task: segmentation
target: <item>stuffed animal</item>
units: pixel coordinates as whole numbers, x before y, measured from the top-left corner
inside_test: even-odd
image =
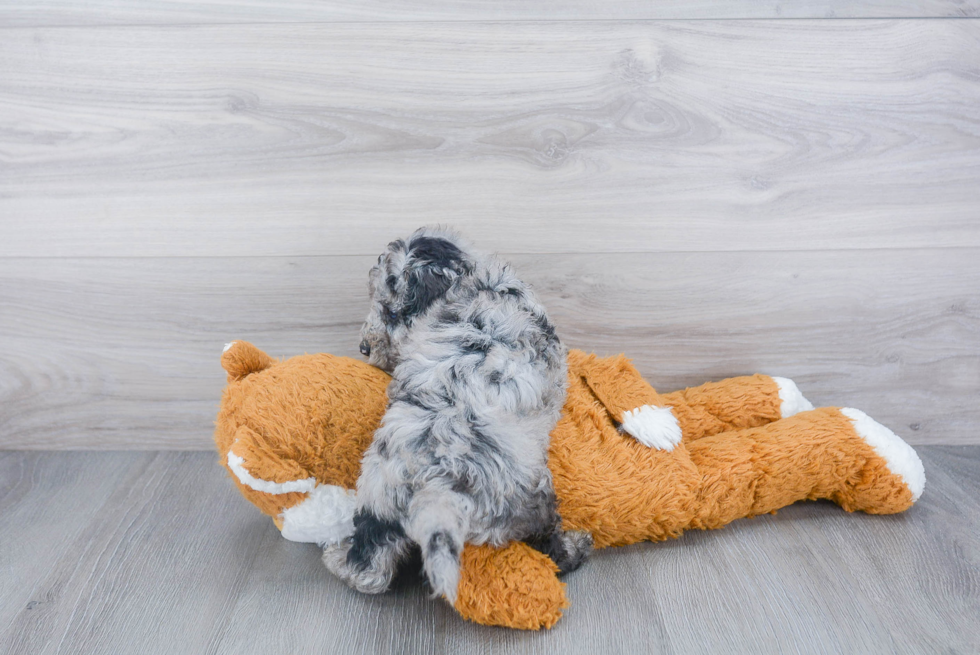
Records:
[[[892,432],[857,409],[813,408],[790,380],[759,375],[733,378],[667,394],[658,394],[623,356],[603,358],[573,350],[569,354],[569,387],[563,414],[552,433],[549,461],[564,527],[591,532],[597,548],[668,539],[686,530],[719,528],[736,519],[770,512],[803,499],[830,499],[848,511],[888,514],[907,510],[922,494],[925,472],[914,450]],[[279,362],[245,341],[228,345],[220,362],[229,375],[216,424],[215,440],[222,461],[243,495],[271,518],[287,540],[334,545],[351,535],[360,460],[384,414],[389,375],[362,362],[328,354],[301,355]],[[501,547],[465,545],[455,610],[477,623],[527,629],[553,626],[568,603],[554,563],[522,542]]]

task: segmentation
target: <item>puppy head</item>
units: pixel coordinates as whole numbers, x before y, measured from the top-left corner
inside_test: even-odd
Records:
[[[474,258],[458,235],[448,230],[437,228],[420,228],[406,240],[401,239],[391,242],[369,274],[371,309],[361,332],[361,352],[367,357],[370,364],[391,372],[399,360],[398,346],[418,316],[423,314],[438,300],[443,297],[457,279],[473,271]]]

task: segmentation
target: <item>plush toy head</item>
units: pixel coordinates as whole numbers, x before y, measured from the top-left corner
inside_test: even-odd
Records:
[[[324,354],[309,355],[277,361],[246,342],[235,342],[227,346],[221,361],[229,376],[216,424],[215,441],[242,494],[273,518],[287,539],[306,542],[333,543],[350,535],[354,503],[353,494],[360,468],[360,459],[385,411],[388,374],[353,359]],[[296,508],[305,502],[308,509]]]

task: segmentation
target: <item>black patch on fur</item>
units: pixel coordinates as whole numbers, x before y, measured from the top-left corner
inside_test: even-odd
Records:
[[[454,493],[463,494],[467,495],[472,493],[473,490],[472,485],[467,479],[458,478],[453,480],[451,488]]]
[[[499,454],[501,450],[497,441],[483,430],[478,419],[471,413],[467,413],[467,419],[472,437],[472,440],[469,445],[473,451],[480,453],[481,460],[485,461],[493,459],[490,454]]]
[[[397,279],[395,275],[389,274],[386,278],[386,284],[388,288],[391,292],[396,292]]]
[[[427,551],[430,555],[435,553],[440,550],[445,549],[454,558],[459,558],[459,549],[448,533],[444,531],[439,531],[432,534],[429,539],[427,546]]]
[[[431,428],[427,428],[412,439],[408,445],[411,450],[416,452],[421,451],[424,445],[431,440]]]
[[[406,404],[428,412],[433,409],[424,403],[419,399],[406,393],[402,393],[392,399],[392,403],[397,402]]]
[[[494,345],[492,340],[481,334],[480,336],[472,335],[468,335],[461,340],[460,344],[463,354],[480,354],[485,357]]]
[[[464,256],[461,250],[449,241],[441,238],[427,237],[417,237],[411,241],[409,254],[419,265],[455,269],[461,267],[464,262]]]
[[[354,531],[352,539],[352,545],[347,555],[347,563],[361,571],[367,568],[376,549],[383,544],[394,543],[405,538],[405,533],[400,524],[396,522],[383,520],[369,512],[360,509],[353,517]]]
[[[404,318],[409,319],[423,313],[450,288],[456,276],[471,272],[471,266],[465,259],[463,252],[448,240],[430,237],[417,237],[411,241],[409,252],[410,261],[407,268],[408,282],[407,297],[402,312]]]
[[[391,308],[386,305],[383,305],[381,315],[382,320],[387,326],[391,327],[398,324],[401,317],[400,313]]]
[[[407,552],[403,559],[399,562],[396,574],[392,582],[390,590],[399,590],[403,589],[407,590],[418,586],[418,581],[424,577],[421,550],[417,544],[412,543],[408,548]]]
[[[451,324],[459,323],[461,319],[460,315],[455,311],[448,308],[443,308],[438,315],[438,320],[442,323],[453,323]]]
[[[544,315],[534,315],[533,319],[535,323],[545,334],[550,339],[554,339],[556,336],[555,328],[553,326]]]

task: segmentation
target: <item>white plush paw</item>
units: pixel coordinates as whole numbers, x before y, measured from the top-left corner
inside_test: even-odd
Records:
[[[657,407],[646,405],[624,412],[622,419],[622,429],[647,447],[670,451],[681,441],[681,429],[670,407]]]
[[[353,518],[356,502],[356,492],[336,485],[328,485],[320,484],[315,487],[302,502],[286,509],[279,515],[282,523],[281,535],[288,540],[306,543],[316,543],[322,546],[339,544],[354,533]]]
[[[780,408],[782,418],[787,418],[803,411],[813,410],[814,407],[811,402],[804,397],[793,380],[787,378],[777,377],[771,379],[777,384],[779,395],[781,402]]]
[[[884,459],[890,472],[900,477],[911,492],[913,502],[917,501],[923,492],[925,483],[925,474],[923,465],[913,448],[889,429],[859,410],[851,408],[841,408],[841,413],[850,419],[857,434],[874,449],[877,454]]]

